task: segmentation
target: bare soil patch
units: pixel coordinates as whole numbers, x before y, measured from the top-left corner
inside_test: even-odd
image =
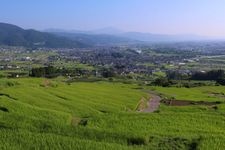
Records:
[[[213,106],[219,104],[221,104],[221,102],[217,101],[219,102],[214,102],[200,101],[183,100],[162,100],[161,102],[167,105],[172,106],[185,106],[194,105],[198,105]]]

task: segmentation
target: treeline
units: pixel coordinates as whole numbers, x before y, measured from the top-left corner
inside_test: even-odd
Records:
[[[199,81],[216,81],[216,83],[221,85],[225,85],[225,74],[224,70],[210,70],[212,71],[204,72],[197,72],[187,75],[186,73],[185,75],[174,71],[175,72],[167,72],[167,73],[166,77],[161,77],[155,78],[152,82],[151,80],[151,85],[162,86],[167,87],[177,85],[178,83],[185,87],[191,87],[200,86],[204,83],[203,82],[199,83],[192,82],[188,82],[192,80]],[[73,77],[77,77],[86,78],[91,77],[106,78],[119,77],[118,73],[113,68],[109,68],[103,67],[93,70],[89,70],[80,68],[69,69],[65,68],[58,68],[51,66],[46,66],[48,67],[33,68],[30,73],[30,76],[35,77],[40,77],[53,78],[59,76]],[[181,81],[183,82],[178,82]]]
[[[183,74],[176,71],[173,71],[167,72],[167,78],[173,80],[199,80],[203,81],[207,80],[218,81],[216,80],[225,78],[225,74],[224,70],[210,70],[212,71],[202,72],[196,72],[189,74]]]
[[[187,75],[186,73],[185,75],[180,73],[176,71],[171,72],[167,72],[167,77],[166,75],[167,80],[188,80],[205,81],[215,81],[219,84],[221,85],[225,85],[225,74],[224,70],[218,69],[220,70],[214,70],[203,72],[195,72],[191,74]]]
[[[32,69],[30,75],[30,76],[35,77],[49,77],[47,78],[57,77],[59,74],[59,70],[53,67],[54,66],[49,66],[47,67],[33,68]]]
[[[157,78],[151,82],[151,85],[167,87],[173,86],[190,87],[202,86],[206,84],[206,83],[200,81],[215,81],[217,84],[221,85],[225,85],[225,74],[224,70],[210,70],[212,71],[202,72],[195,72],[191,74],[184,74],[180,73],[177,71],[170,71],[165,74],[167,74],[166,77],[161,77]],[[200,82],[189,82],[191,81],[198,81]]]
[[[58,68],[51,66],[45,66],[47,67],[32,68],[29,75],[32,77],[40,77],[53,78],[59,76],[63,76],[78,77],[82,76],[83,77],[97,76],[100,77],[107,78],[116,76],[116,74],[113,69],[109,68],[100,68],[97,70],[90,70],[79,68],[70,69],[64,68]]]
[[[216,81],[220,79],[223,79],[225,76],[224,71],[222,70],[210,70],[212,71],[204,72],[198,72],[194,73],[191,77],[192,80],[212,80]]]

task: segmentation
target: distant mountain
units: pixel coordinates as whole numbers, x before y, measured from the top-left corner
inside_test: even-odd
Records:
[[[178,42],[193,41],[197,41],[210,40],[210,38],[202,36],[196,35],[191,35],[185,34],[181,35],[159,34],[143,33],[139,32],[124,32],[118,29],[110,27],[106,27],[108,28],[104,28],[95,30],[84,31],[74,30],[51,29],[45,30],[47,32],[54,33],[58,35],[63,35],[64,37],[68,37],[74,39],[78,38],[79,40],[84,42],[86,40],[91,43],[106,44],[111,43],[111,44],[127,42],[155,42]]]
[[[84,33],[79,32],[75,33],[63,32],[51,32],[51,33],[61,37],[65,37],[70,39],[73,40],[78,41],[82,43],[87,43],[94,46],[114,45],[125,44],[137,43],[141,42],[127,37],[123,37],[115,35],[103,34]]]
[[[44,32],[34,30],[30,29],[31,30],[26,30],[14,25],[4,23],[0,23],[0,45],[16,46],[35,47],[61,48],[77,48],[104,45],[133,44],[147,42],[175,42],[207,40],[210,39],[202,36],[190,35],[174,35],[152,34],[148,33],[130,32],[124,32],[120,30],[113,28],[105,28],[92,31],[88,31],[68,30],[70,31],[59,29],[49,29]]]
[[[110,27],[105,27],[107,28],[95,29],[97,30],[88,31],[89,33],[96,34],[101,34],[114,35],[118,35],[124,33],[123,31],[116,28]]]
[[[82,33],[89,34],[89,31],[75,30],[68,30],[56,28],[49,28],[44,30],[41,32],[54,33]]]
[[[94,30],[86,30],[88,31],[80,30],[68,30],[53,28],[51,28],[43,30],[44,32],[57,33],[76,33],[91,34],[96,34],[100,35],[98,34],[111,35],[116,35],[124,33],[123,31],[112,27],[105,27],[107,28],[102,28]]]
[[[35,47],[39,47],[58,48],[64,48],[81,47],[85,47],[88,45],[77,41],[68,39],[64,37],[59,37],[55,35],[48,33],[38,31],[30,29],[31,30],[25,30],[17,26],[9,24],[4,23],[0,23],[0,45],[16,46]]]
[[[119,36],[127,38],[129,37],[129,38],[141,41],[150,42],[173,42],[190,41],[194,41],[209,40],[209,38],[207,37],[195,35],[174,35],[158,34],[145,33],[135,32],[126,32],[119,35]]]

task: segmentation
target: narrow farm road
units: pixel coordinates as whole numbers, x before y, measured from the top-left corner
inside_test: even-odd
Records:
[[[151,98],[149,100],[147,104],[149,106],[145,109],[141,111],[143,112],[147,112],[150,113],[155,111],[158,110],[160,104],[161,98],[160,96],[153,94],[151,94]]]

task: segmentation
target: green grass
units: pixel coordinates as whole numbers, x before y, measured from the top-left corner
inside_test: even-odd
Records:
[[[222,149],[225,145],[225,104],[218,105],[218,111],[206,106],[196,106],[172,107],[161,105],[159,111],[151,114],[137,112],[134,110],[142,97],[147,97],[148,93],[144,92],[138,85],[117,83],[99,82],[88,83],[78,82],[67,84],[60,78],[52,80],[32,78],[26,78],[22,79],[0,79],[0,149],[97,149],[105,149],[109,150],[114,149],[195,149]],[[186,89],[184,88],[170,88],[152,87],[160,93],[167,95],[175,95],[176,99],[201,100],[216,101],[215,97],[207,97],[209,91],[218,92],[223,92],[225,87],[202,87]],[[220,101],[225,100],[221,97]],[[149,87],[144,88],[149,89]]]
[[[165,77],[166,76],[165,72],[159,71],[155,72],[152,74],[155,76],[161,77]]]
[[[161,87],[152,87],[152,89],[166,96],[167,97],[173,97],[178,100],[186,100],[203,101],[225,101],[225,87],[223,86],[201,86],[203,87],[186,88],[168,87],[169,88]]]

